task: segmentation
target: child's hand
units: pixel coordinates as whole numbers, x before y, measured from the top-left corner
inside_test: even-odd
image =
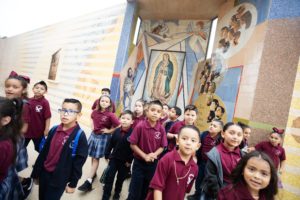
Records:
[[[279,170],[279,174],[282,175],[284,173],[284,169],[280,168]]]
[[[72,188],[68,186],[66,186],[65,192],[68,193],[74,193],[75,192],[75,188]]]
[[[48,131],[45,131],[44,133],[44,137],[47,137],[48,135]]]
[[[249,153],[255,150],[255,147],[250,147],[247,149],[248,153]]]
[[[145,161],[148,162],[153,162],[154,160],[155,159],[148,154],[146,154],[144,158]]]
[[[148,154],[151,158],[156,159],[157,159],[157,155],[153,153],[150,153]]]
[[[102,131],[100,132],[105,133],[109,133],[110,135],[110,132],[111,134],[110,129],[105,128],[100,130]]]
[[[131,165],[132,164],[127,162],[126,161],[125,166],[129,168]]]

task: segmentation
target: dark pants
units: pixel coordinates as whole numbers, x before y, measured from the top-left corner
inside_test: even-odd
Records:
[[[60,200],[61,196],[62,196],[66,186],[60,187],[55,187],[51,185],[51,181],[52,173],[50,173],[44,170],[42,170],[42,171],[39,178],[39,200]]]
[[[198,167],[198,175],[195,182],[195,194],[200,196],[201,194],[201,184],[204,178],[205,174],[205,170],[206,162],[202,160],[201,160],[197,163]]]
[[[126,176],[128,173],[130,169],[130,167],[126,167],[124,161],[122,161],[115,159],[111,159],[109,162],[109,167],[105,180],[104,190],[102,200],[109,200],[111,193],[114,180],[116,174],[118,171],[117,178],[115,185],[115,194],[119,194],[118,195],[121,193],[123,183],[126,178]]]
[[[129,188],[129,194],[127,200],[143,200],[146,198],[150,182],[155,172],[155,171],[157,164],[157,160],[153,163],[148,163],[142,160],[136,159],[134,159],[134,161],[132,171],[132,175],[131,182]]]
[[[31,140],[32,140],[34,144],[34,147],[37,152],[39,152],[39,146],[41,141],[43,137],[39,137],[41,138],[25,138],[25,146],[26,148]]]

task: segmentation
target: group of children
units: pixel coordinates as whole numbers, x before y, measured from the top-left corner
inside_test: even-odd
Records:
[[[50,128],[50,121],[51,115],[49,103],[44,97],[48,86],[42,81],[35,84],[33,88],[34,98],[26,98],[27,85],[29,78],[13,73],[5,80],[5,93],[7,98],[0,98],[0,151],[8,154],[0,156],[0,199],[25,199],[32,186],[32,178],[39,186],[39,199],[55,200],[60,199],[64,192],[73,193],[82,174],[82,168],[88,156],[91,157],[91,169],[87,179],[78,189],[85,192],[91,191],[100,159],[104,157],[108,162],[104,183],[102,200],[110,199],[116,173],[117,177],[114,189],[113,200],[120,199],[123,182],[132,170],[127,200],[174,199],[182,200],[191,189],[195,181],[196,192],[187,199],[240,199],[242,194],[252,199],[273,199],[277,192],[278,184],[277,170],[282,173],[284,169],[285,152],[281,145],[284,130],[274,128],[268,141],[259,143],[254,147],[248,147],[249,136],[251,131],[250,127],[241,123],[230,122],[224,125],[222,121],[216,119],[212,120],[208,130],[201,133],[195,125],[198,112],[197,107],[193,105],[186,106],[184,110],[184,119],[180,122],[181,109],[175,106],[171,108],[157,100],[146,103],[142,100],[136,100],[133,111],[127,110],[123,111],[118,119],[114,112],[116,108],[109,95],[109,89],[104,89],[100,98],[95,101],[91,116],[93,123],[92,132],[88,140],[77,122],[81,114],[82,105],[77,99],[65,99],[59,109],[61,124]],[[39,155],[35,163],[30,177],[23,179],[16,174],[27,167],[27,154],[26,147],[31,139]]]

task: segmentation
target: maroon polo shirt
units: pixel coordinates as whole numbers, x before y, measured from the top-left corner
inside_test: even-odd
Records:
[[[8,140],[4,140],[0,141],[0,177],[0,184],[7,176],[8,171],[9,167],[13,164],[14,150],[12,141],[9,138]]]
[[[166,121],[168,120],[168,116],[167,116],[163,118],[160,118],[159,122],[162,124]]]
[[[45,125],[45,121],[52,116],[51,115],[51,114],[49,102],[43,97],[37,99],[33,98],[30,98],[28,103],[30,112],[28,113],[27,113],[31,123],[29,123],[27,133],[26,131],[25,137],[28,138],[39,138],[43,136],[44,135]]]
[[[243,182],[245,181],[241,181],[234,186],[235,185],[230,184],[218,191],[218,200],[255,200],[251,195],[248,189],[247,190],[247,185]],[[265,196],[262,194],[260,194],[259,200],[267,200]]]
[[[185,126],[185,121],[180,121],[176,122],[173,124],[168,132],[172,134],[178,134],[180,129],[184,126]],[[176,146],[176,142],[175,138],[171,138],[173,139],[168,139],[168,151],[172,151]]]
[[[214,136],[216,137],[211,137],[210,133],[208,131],[208,133],[201,143],[201,159],[206,162],[208,159],[207,154],[215,145],[216,147],[216,140],[218,137],[218,135]]]
[[[231,183],[231,179],[230,176],[233,169],[234,169],[241,158],[240,150],[239,147],[236,147],[233,151],[229,151],[224,145],[223,142],[216,146],[216,147],[220,155],[222,166],[223,174],[223,178],[224,182],[229,183]]]
[[[279,145],[278,146],[274,146],[268,141],[263,141],[256,145],[255,148],[256,150],[261,151],[265,153],[272,159],[274,163],[276,168],[278,169],[279,166],[281,161],[286,160],[286,157],[284,148]]]
[[[102,112],[99,110],[94,110],[91,115],[91,119],[92,117],[94,127],[93,131],[95,134],[99,134],[103,133],[100,131],[105,128],[110,129],[113,127],[116,127],[120,125],[120,123],[118,119],[114,113],[107,111]]]
[[[140,122],[146,119],[147,118],[143,115],[139,116],[141,117],[135,117],[134,122],[132,126],[132,128],[135,128],[139,123]]]
[[[153,128],[150,124],[147,119],[139,123],[134,129],[130,137],[129,138],[130,143],[133,144],[137,145],[145,154],[154,153],[157,149],[161,147],[163,148],[167,146],[167,140],[165,131],[163,126],[158,122],[156,124]],[[139,159],[144,159],[137,155],[134,151],[134,156]]]
[[[186,165],[176,150],[174,150],[166,155],[159,161],[154,175],[150,183],[149,187],[154,190],[158,190],[162,192],[163,199],[170,200],[168,199],[177,200],[183,200],[185,196],[185,193],[189,193],[198,174],[198,167],[192,157]],[[148,200],[153,199],[153,191],[150,191],[146,199]],[[176,176],[181,178],[177,184]],[[176,166],[176,175],[175,172],[175,164]]]
[[[98,104],[99,106],[99,99],[96,99],[92,106],[92,110],[95,110],[97,106]],[[111,101],[112,111],[111,112],[115,113],[116,109],[115,105],[113,101]]]
[[[77,125],[69,129],[65,130],[63,130],[63,126],[62,124],[58,126],[56,131],[51,141],[50,148],[46,159],[44,163],[44,167],[46,171],[51,172],[53,172],[55,169],[58,162],[60,158],[61,153],[64,146],[64,145],[68,139],[71,134],[77,126]]]

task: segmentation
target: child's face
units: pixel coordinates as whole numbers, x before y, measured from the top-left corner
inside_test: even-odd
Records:
[[[135,104],[134,109],[135,113],[139,115],[143,114],[143,104],[141,102],[137,101]]]
[[[244,179],[247,185],[250,190],[250,192],[252,191],[256,193],[265,188],[268,186],[271,178],[271,171],[270,166],[268,162],[258,157],[253,157],[248,160],[243,172]]]
[[[107,91],[101,91],[101,95],[105,95],[110,96],[110,93]]]
[[[239,146],[243,138],[243,132],[241,127],[236,125],[231,125],[230,128],[229,126],[225,132],[222,132],[222,136],[224,139],[224,145],[229,149],[233,149],[238,146]]]
[[[131,115],[129,114],[124,114],[120,117],[121,127],[126,129],[129,128],[131,128],[129,127],[133,124],[133,120]]]
[[[195,122],[197,118],[197,114],[196,111],[192,110],[187,110],[184,114],[184,120],[186,125],[193,125]]]
[[[168,106],[164,105],[163,108],[163,113],[164,115],[168,115],[169,114],[169,110]]]
[[[273,133],[269,136],[269,140],[272,145],[276,147],[277,146],[281,143],[281,138],[277,133]]]
[[[47,92],[44,86],[40,84],[37,84],[37,85],[33,87],[33,92],[35,97],[41,97]]]
[[[11,78],[12,79],[7,79],[5,82],[5,93],[6,97],[10,99],[14,98],[18,98],[22,97],[23,92],[25,92],[25,90],[22,85],[20,80],[15,79]]]
[[[222,127],[221,127],[220,123],[216,122],[217,121],[212,121],[209,127],[209,133],[214,134],[220,133],[222,131]]]
[[[104,110],[110,106],[111,105],[110,102],[110,98],[106,96],[102,96],[104,97],[101,97],[99,104],[100,104],[100,108],[104,109]]]
[[[78,120],[81,115],[82,114],[78,111],[78,107],[77,104],[66,102],[68,103],[63,103],[60,113],[60,115],[61,123],[66,126],[75,124],[77,120]]]
[[[172,120],[174,120],[178,118],[177,113],[176,115],[176,110],[173,108],[171,108],[169,114],[169,118]]]
[[[190,156],[194,154],[200,147],[200,139],[198,134],[197,131],[194,130],[190,128],[183,128],[181,131],[177,140],[177,143],[179,147],[179,151],[184,155],[186,156]]]
[[[152,104],[151,104],[148,109],[147,112],[147,117],[151,122],[155,122],[159,120],[162,114],[162,107],[160,105]]]
[[[243,134],[244,139],[249,140],[251,132],[251,129],[249,128],[245,128]]]

